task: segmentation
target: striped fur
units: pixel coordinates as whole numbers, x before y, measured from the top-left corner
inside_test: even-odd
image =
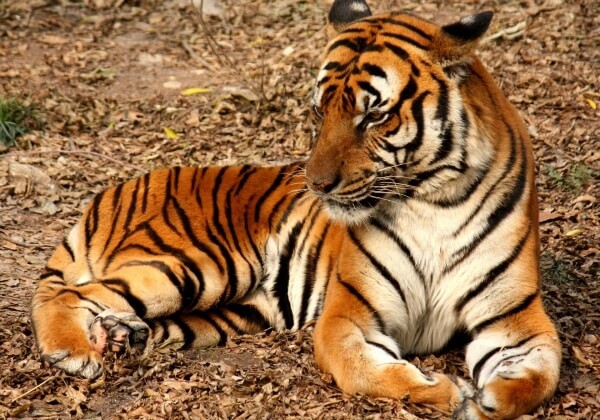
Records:
[[[524,125],[472,51],[490,23],[491,13],[480,13],[444,27],[404,14],[372,15],[363,0],[336,0],[331,8],[329,33],[335,35],[327,46],[312,100],[316,129],[312,154],[307,163],[276,167],[173,168],[160,170],[100,193],[51,258],[32,302],[32,320],[43,360],[70,373],[92,378],[102,373],[102,353],[130,346],[144,349],[166,345],[181,347],[222,345],[230,336],[268,329],[295,329],[318,318],[314,336],[316,364],[331,374],[344,392],[414,400],[467,419],[512,418],[531,411],[554,393],[558,380],[561,355],[556,329],[542,308],[538,263],[539,241],[532,149]],[[423,354],[441,350],[460,332],[471,337],[465,356],[474,384],[439,373],[427,375],[403,359],[404,354]]]

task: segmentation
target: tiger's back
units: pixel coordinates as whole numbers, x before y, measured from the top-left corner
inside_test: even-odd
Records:
[[[335,0],[330,13],[330,33],[335,35],[326,48],[311,103],[317,130],[309,162],[279,167],[174,168],[157,171],[97,195],[76,227],[51,258],[33,299],[32,318],[40,351],[47,363],[89,378],[101,373],[103,352],[154,345],[201,346],[223,344],[229,336],[268,329],[297,329],[316,317],[315,354],[317,365],[331,374],[345,392],[410,399],[468,418],[512,418],[532,410],[555,391],[560,367],[560,347],[554,327],[542,308],[538,267],[539,241],[533,158],[525,126],[472,51],[492,20],[487,11],[442,27],[406,14],[371,15],[368,6],[360,0]],[[459,331],[471,337],[465,356],[475,386],[439,373],[427,375],[403,359],[404,354],[438,352]]]

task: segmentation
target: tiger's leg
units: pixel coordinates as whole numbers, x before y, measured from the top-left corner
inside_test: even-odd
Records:
[[[46,363],[62,369],[69,373],[91,378],[98,376],[102,371],[101,345],[90,339],[92,324],[99,314],[116,313],[129,314],[135,325],[144,325],[139,318],[153,318],[169,316],[189,306],[212,307],[219,295],[217,285],[201,288],[197,278],[185,268],[176,257],[154,256],[151,264],[125,264],[105,277],[92,280],[85,270],[76,270],[79,260],[71,260],[63,244],[49,261],[48,271],[39,284],[32,301],[32,320],[37,342],[43,359]],[[138,343],[143,341],[144,327],[139,327]],[[73,270],[80,274],[79,280],[73,274]]]
[[[558,383],[561,358],[561,349],[556,329],[544,311],[539,293],[524,310],[514,315],[502,319],[483,328],[468,346],[466,352],[466,360],[477,389],[475,396],[466,400],[456,414],[458,418],[475,419],[509,419],[528,413],[552,396]]]
[[[469,391],[469,387],[461,381],[442,374],[426,375],[415,366],[400,357],[400,350],[395,340],[382,332],[376,314],[367,308],[356,294],[336,283],[330,285],[323,312],[316,325],[314,335],[315,358],[318,366],[325,371],[331,373],[338,386],[345,392],[351,394],[360,393],[376,397],[396,398],[400,399],[408,396],[412,402],[431,404],[440,410],[449,413],[464,397],[464,393]]]
[[[227,338],[245,334],[252,334],[264,331],[274,326],[273,305],[267,300],[266,295],[262,289],[258,289],[237,302],[205,311],[196,310],[188,313],[178,314],[165,318],[150,320],[149,324],[153,332],[153,346],[161,348],[167,347],[178,348],[203,348],[226,344]]]

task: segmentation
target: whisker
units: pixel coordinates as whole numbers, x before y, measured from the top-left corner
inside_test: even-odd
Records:
[[[390,165],[385,167],[378,170],[378,172],[387,170],[404,166],[407,166],[412,164],[416,162],[417,161],[410,161],[408,162],[401,163],[394,165]]]

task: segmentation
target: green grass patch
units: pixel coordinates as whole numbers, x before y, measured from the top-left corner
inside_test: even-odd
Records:
[[[554,168],[548,167],[546,172],[553,184],[564,191],[575,193],[580,192],[582,188],[590,179],[600,177],[600,172],[596,171],[584,164],[578,162],[573,164],[566,173],[561,173]]]
[[[572,267],[570,263],[559,260],[545,252],[541,254],[540,265],[543,281],[560,286],[564,286],[577,280],[571,273]]]
[[[21,135],[25,133],[31,128],[38,124],[37,109],[37,105],[33,104],[28,104],[15,98],[5,98],[0,95],[0,146],[10,147],[16,143],[16,139]]]

